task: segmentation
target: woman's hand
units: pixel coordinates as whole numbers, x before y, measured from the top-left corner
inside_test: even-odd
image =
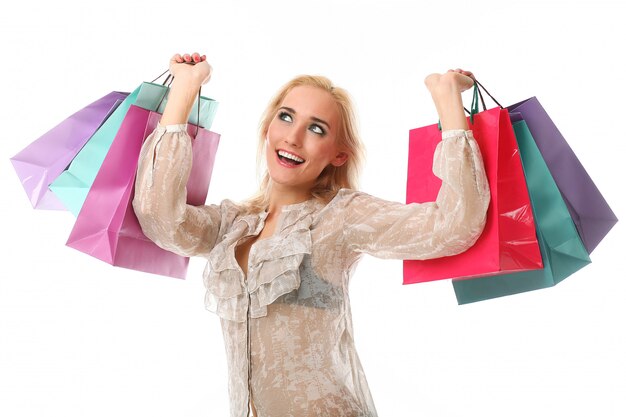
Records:
[[[175,55],[170,59],[170,72],[174,79],[160,123],[164,126],[171,124],[181,124],[187,122],[192,106],[202,85],[209,81],[212,71],[211,67],[206,60],[206,55],[193,54]]]
[[[212,68],[206,60],[206,55],[201,56],[197,53],[190,54],[175,54],[170,60],[169,66],[170,72],[175,78],[184,79],[200,86],[207,83],[210,80],[212,72]]]
[[[431,94],[443,92],[441,90],[447,91],[462,92],[468,90],[474,85],[474,76],[472,72],[460,69],[450,70],[443,74],[430,74],[424,81]]]
[[[426,77],[424,81],[427,87],[430,92],[437,110],[441,124],[443,130],[459,129],[468,130],[468,125],[464,113],[461,95],[462,92],[471,88],[474,84],[474,76],[471,72],[460,69],[450,70],[442,74],[433,73]]]

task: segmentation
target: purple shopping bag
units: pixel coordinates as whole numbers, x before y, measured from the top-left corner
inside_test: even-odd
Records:
[[[188,258],[180,256],[159,247],[144,235],[132,207],[135,178],[140,152],[143,142],[156,127],[161,115],[139,107],[131,105],[87,196],[68,240],[67,245],[104,261],[112,265],[162,275],[184,279],[187,271]],[[205,202],[220,135],[199,127],[196,135],[196,126],[189,124],[188,131],[193,139],[192,145],[194,162],[187,186],[187,200],[189,204],[199,205]]]
[[[65,210],[65,207],[47,187],[65,170],[73,159],[101,125],[117,107],[130,94],[123,92],[111,92],[70,116],[22,150],[10,159],[33,207],[39,209]]]
[[[618,220],[606,201],[568,144],[536,97],[533,97],[508,107],[512,119],[524,119],[533,137],[566,204],[580,236],[587,251],[591,253],[599,243],[608,233]]]

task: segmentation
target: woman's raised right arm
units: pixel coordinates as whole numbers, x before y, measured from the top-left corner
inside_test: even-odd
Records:
[[[170,71],[175,78],[168,97],[168,101],[159,125],[148,137],[143,145],[139,159],[133,207],[145,235],[161,247],[184,256],[206,256],[214,246],[224,223],[229,216],[224,205],[192,206],[186,204],[186,185],[191,169],[192,157],[191,140],[186,130],[186,123],[200,86],[210,78],[211,69],[204,56],[176,55],[170,60]],[[196,65],[185,64],[194,61]]]

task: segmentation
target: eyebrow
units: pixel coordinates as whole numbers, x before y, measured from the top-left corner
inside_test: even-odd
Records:
[[[325,121],[319,118],[315,117],[311,117],[310,119],[319,123],[325,124],[327,127],[328,128],[330,129],[330,125]],[[294,114],[297,114],[297,112],[293,109],[289,107],[283,106],[278,109],[284,109]]]

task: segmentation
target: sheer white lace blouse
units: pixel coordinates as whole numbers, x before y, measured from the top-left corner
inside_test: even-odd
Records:
[[[228,362],[231,417],[246,417],[250,410],[252,400],[259,417],[306,417],[310,416],[375,417],[377,413],[354,343],[348,288],[350,279],[361,256],[365,253],[381,258],[422,259],[458,254],[471,246],[482,232],[490,196],[481,155],[471,131],[448,131],[435,151],[433,172],[444,181],[436,202],[410,205],[383,200],[358,191],[343,189],[326,205],[314,200],[283,207],[273,236],[256,242],[250,249],[247,278],[235,259],[235,246],[263,230],[267,212],[243,216],[236,204],[226,199],[220,205],[187,206],[185,188],[191,165],[191,142],[184,125],[158,126],[146,140],[140,156],[133,206],[145,234],[160,246],[181,255],[207,257],[208,261],[204,274],[206,308],[220,316]]]

